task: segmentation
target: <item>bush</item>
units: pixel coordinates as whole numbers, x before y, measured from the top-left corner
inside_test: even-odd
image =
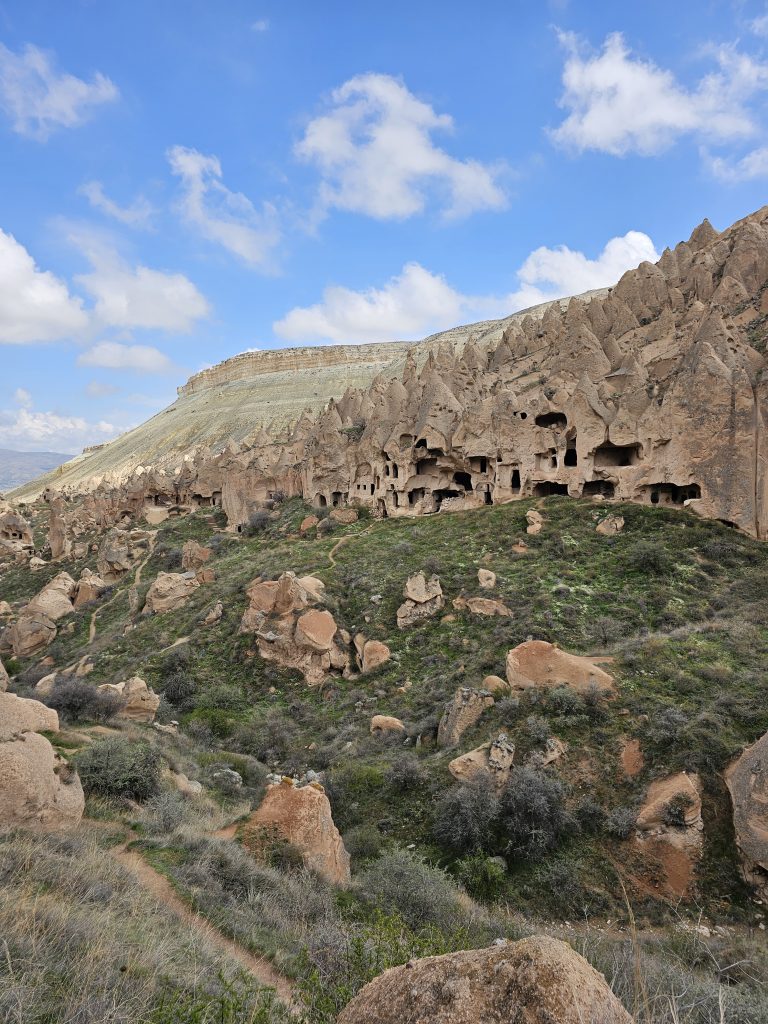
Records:
[[[114,716],[122,707],[124,703],[119,695],[111,692],[99,692],[96,687],[72,676],[58,677],[50,695],[45,699],[45,703],[57,712],[65,720],[69,722],[98,721],[103,722]]]
[[[499,820],[502,831],[507,840],[507,850],[516,856],[526,859],[536,859],[555,849],[561,840],[578,829],[577,823],[567,811],[565,805],[565,791],[561,782],[531,768],[519,767],[512,769],[510,780],[502,797]]]
[[[438,803],[433,826],[433,836],[443,846],[460,853],[470,853],[485,850],[490,846],[499,809],[499,804],[490,779],[483,777],[468,784],[461,784],[450,789]]]
[[[557,716],[572,716],[582,714],[585,709],[585,702],[581,695],[567,686],[560,686],[549,692],[546,701],[547,711]]]
[[[532,715],[526,718],[525,729],[528,736],[533,743],[538,746],[544,746],[550,738],[552,734],[549,724],[543,717]]]
[[[663,573],[670,568],[671,560],[667,553],[660,545],[649,540],[638,540],[627,548],[625,554],[626,565],[631,570],[648,574],[654,573],[659,574]]]
[[[171,833],[184,824],[188,817],[188,809],[185,801],[181,794],[174,792],[161,792],[147,800],[143,810],[142,824],[150,834],[162,834]]]
[[[472,854],[456,862],[454,868],[456,875],[464,886],[475,898],[490,901],[498,898],[503,889],[506,876],[505,868],[500,858],[490,858],[482,854]]]
[[[386,784],[394,791],[402,793],[414,790],[421,786],[425,780],[425,772],[417,756],[411,753],[402,756],[392,763],[385,775]]]
[[[621,840],[627,840],[634,829],[637,815],[633,809],[626,807],[620,807],[613,810],[608,816],[604,825],[604,831],[611,838]]]
[[[88,792],[107,797],[119,797],[141,801],[146,800],[158,793],[160,788],[160,754],[145,744],[132,742],[123,737],[108,737],[74,756],[74,763],[79,773],[84,789]]]
[[[180,710],[189,710],[194,707],[194,696],[197,690],[197,685],[191,675],[180,667],[165,678],[162,692],[167,701]]]
[[[447,931],[457,926],[461,917],[461,909],[458,900],[458,891],[445,872],[428,864],[407,850],[396,850],[384,854],[370,865],[358,876],[357,885],[362,897],[373,906],[390,913],[395,912],[411,927],[418,928],[431,925]]]
[[[343,840],[355,868],[362,862],[370,860],[380,855],[382,848],[382,839],[380,834],[374,826],[367,824],[362,824],[351,829],[344,835]]]
[[[251,537],[256,536],[266,531],[270,524],[271,518],[268,512],[264,510],[258,510],[251,513],[247,522],[242,531],[246,536]]]

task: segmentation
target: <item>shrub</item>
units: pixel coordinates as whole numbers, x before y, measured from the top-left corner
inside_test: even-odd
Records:
[[[611,838],[621,840],[626,840],[631,834],[634,829],[637,815],[635,811],[627,807],[620,807],[613,810],[608,816],[604,825],[604,831]]]
[[[355,867],[362,862],[367,861],[380,855],[382,848],[382,839],[380,834],[374,826],[367,824],[363,824],[351,829],[344,835],[343,841]]]
[[[174,792],[161,792],[148,799],[143,809],[142,823],[150,834],[172,833],[188,819],[188,809],[185,801],[181,794]]]
[[[501,799],[500,824],[507,841],[507,850],[517,856],[527,859],[535,859],[553,850],[566,835],[577,830],[577,823],[565,808],[565,791],[561,782],[531,768],[519,767],[512,769],[509,782]]]
[[[92,721],[103,722],[115,715],[121,708],[124,702],[118,694],[98,691],[96,687],[72,676],[63,676],[56,679],[53,691],[45,700],[48,706],[56,710],[63,719],[72,722]]]
[[[385,775],[386,784],[396,792],[406,792],[416,789],[425,782],[425,772],[417,756],[409,752],[400,757],[391,764]]]
[[[587,796],[580,802],[575,811],[575,817],[580,827],[584,832],[591,833],[599,831],[603,826],[606,820],[606,813],[602,806],[592,797]]]
[[[625,551],[625,559],[628,569],[647,574],[655,573],[660,574],[670,569],[671,560],[666,551],[660,545],[649,540],[641,539],[630,545]]]
[[[197,688],[196,683],[190,674],[180,667],[171,674],[165,677],[163,694],[168,701],[180,710],[188,710],[194,707],[194,698]]]
[[[528,736],[532,742],[538,746],[544,746],[550,738],[552,734],[549,724],[543,717],[532,715],[527,717],[525,724],[525,729]]]
[[[270,524],[271,518],[268,512],[264,510],[258,510],[251,513],[247,522],[242,531],[246,536],[251,537],[256,536],[266,531]]]
[[[145,744],[132,742],[123,737],[108,737],[74,756],[74,762],[86,791],[108,797],[120,797],[141,801],[146,800],[158,793],[160,788],[160,754]]]
[[[489,848],[499,810],[499,802],[494,792],[490,779],[484,777],[467,784],[458,785],[450,789],[438,803],[433,824],[433,836],[443,846],[460,853],[476,852]]]
[[[411,852],[399,849],[385,853],[377,860],[371,863],[358,877],[357,883],[360,893],[367,902],[390,913],[395,912],[411,927],[418,928],[431,925],[447,930],[456,926],[460,919],[461,912],[458,900],[458,891],[444,871],[429,865]]]
[[[663,809],[663,821],[668,826],[678,828],[683,828],[686,824],[686,812],[692,807],[694,802],[691,796],[685,793],[678,793],[670,799]]]
[[[558,716],[572,716],[584,713],[585,703],[581,695],[567,686],[559,686],[548,693],[546,703],[547,711]]]
[[[481,854],[473,854],[457,861],[454,867],[456,875],[464,886],[475,898],[490,901],[498,898],[503,889],[506,876],[505,868],[500,858],[491,858]]]

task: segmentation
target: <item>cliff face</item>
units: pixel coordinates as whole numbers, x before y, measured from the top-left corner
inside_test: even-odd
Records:
[[[318,412],[308,411],[289,427],[284,422],[248,433],[236,382],[217,386],[210,377],[204,390],[183,395],[164,415],[169,418],[186,402],[229,402],[228,445],[217,453],[201,448],[171,469],[158,460],[112,487],[107,479],[92,499],[139,515],[146,505],[221,504],[233,525],[240,524],[275,491],[301,495],[319,507],[358,503],[379,516],[415,515],[558,493],[670,505],[686,504],[703,515],[727,521],[759,538],[768,535],[768,384],[765,355],[768,338],[768,206],[720,234],[706,221],[655,265],[646,263],[627,273],[609,293],[553,304],[542,312],[437,336],[387,362],[365,388],[351,387]],[[270,366],[305,358],[301,350],[271,360]],[[272,371],[259,379],[276,381],[283,371]],[[177,451],[185,438],[174,435]]]

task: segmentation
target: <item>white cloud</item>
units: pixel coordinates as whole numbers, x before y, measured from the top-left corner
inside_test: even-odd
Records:
[[[752,33],[760,37],[768,37],[768,13],[756,18],[749,23],[749,28]]]
[[[152,206],[145,197],[140,196],[128,206],[121,206],[107,196],[104,191],[102,183],[98,181],[90,181],[82,185],[78,191],[87,198],[91,206],[124,224],[134,227],[147,227],[154,211]]]
[[[82,248],[93,268],[91,272],[77,276],[75,280],[94,300],[92,323],[95,328],[112,327],[127,329],[154,329],[172,332],[189,332],[196,322],[211,313],[209,303],[188,278],[181,274],[155,270],[142,265],[132,267],[124,263],[117,253],[90,236],[78,235],[74,232],[70,239]]]
[[[97,398],[107,397],[119,393],[120,388],[115,385],[100,381],[91,380],[86,387],[85,391],[88,397]]]
[[[145,374],[172,372],[175,368],[171,360],[157,348],[152,346],[125,344],[105,340],[78,356],[78,365],[121,370],[130,370]]]
[[[431,136],[436,130],[451,131],[454,123],[448,114],[437,114],[431,105],[418,99],[402,82],[388,75],[368,73],[354,77],[332,92],[330,111],[311,120],[295,150],[300,158],[317,166],[323,176],[318,203],[322,211],[333,208],[362,213],[378,219],[403,219],[424,211],[430,198],[437,198],[446,216],[462,216],[478,210],[502,208],[507,200],[497,182],[497,170],[474,160],[458,160],[434,144]]]
[[[268,31],[270,24],[268,19],[265,18],[254,21],[251,25],[251,30],[258,33],[263,33]]]
[[[619,156],[634,152],[643,155],[656,154],[669,147],[681,136],[688,135],[720,142],[753,135],[757,129],[746,103],[755,93],[768,87],[768,65],[760,63],[728,46],[710,49],[718,68],[706,75],[691,89],[685,88],[673,74],[650,61],[633,57],[620,32],[607,36],[601,53],[585,54],[577,36],[561,32],[560,39],[567,51],[563,75],[564,92],[560,105],[570,112],[564,122],[550,133],[555,142],[577,151],[596,150]]]
[[[721,181],[735,183],[768,177],[768,147],[760,147],[735,160],[704,153],[705,160],[712,174]]]
[[[29,408],[33,405],[31,393],[26,388],[19,387],[14,392],[14,401],[23,408]]]
[[[200,154],[197,150],[174,145],[167,153],[172,172],[180,178],[183,191],[179,207],[185,221],[196,228],[205,238],[220,245],[251,266],[263,266],[267,264],[281,236],[276,209],[265,202],[259,212],[245,195],[231,191],[223,184],[221,164],[216,156]]]
[[[88,118],[95,107],[116,100],[119,94],[117,87],[105,76],[98,71],[89,82],[55,69],[49,56],[37,47],[29,44],[17,55],[0,43],[0,106],[10,118],[16,133],[45,141],[54,129],[77,127]]]
[[[51,341],[75,337],[88,327],[88,318],[80,299],[70,294],[65,283],[49,272],[40,270],[27,250],[11,235],[0,230],[0,344],[22,344]]]
[[[457,291],[440,275],[434,274],[417,263],[409,263],[382,287],[358,291],[338,286],[326,288],[321,302],[309,307],[293,309],[282,319],[273,324],[274,333],[286,340],[305,343],[310,342],[357,343],[416,338],[471,320],[499,318],[538,303],[614,284],[625,271],[646,260],[656,261],[659,257],[650,238],[642,232],[630,231],[624,236],[611,239],[595,260],[564,246],[556,248],[541,247],[530,254],[517,273],[518,288],[506,296],[470,296]]]
[[[119,428],[106,421],[90,422],[81,417],[64,415],[55,412],[35,411],[24,408],[12,411],[0,411],[0,446],[23,450],[53,450],[68,453],[79,452],[84,446],[109,440],[119,433]]]

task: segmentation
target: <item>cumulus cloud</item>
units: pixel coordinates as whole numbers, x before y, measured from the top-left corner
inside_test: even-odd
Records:
[[[11,235],[0,230],[0,344],[23,344],[46,342],[75,337],[88,327],[88,318],[81,299],[70,294],[66,284],[50,272],[40,270],[27,250]]]
[[[263,203],[259,211],[244,194],[230,191],[223,183],[221,164],[217,157],[180,146],[174,146],[166,152],[172,170],[181,180],[182,192],[179,208],[185,221],[199,231],[205,238],[222,246],[250,266],[263,267],[268,263],[281,236],[277,212],[271,204]]]
[[[294,150],[300,158],[316,166],[322,175],[319,197],[320,211],[335,208],[360,213],[379,219],[404,219],[424,211],[430,199],[436,199],[446,216],[464,216],[478,210],[502,208],[506,197],[497,182],[497,169],[475,160],[459,160],[434,144],[432,136],[437,131],[450,132],[454,121],[448,114],[440,114],[409,91],[403,82],[389,75],[368,73],[350,79],[331,94],[329,111],[311,120]]]
[[[759,147],[738,159],[732,159],[725,157],[713,155],[705,152],[705,160],[712,174],[721,181],[733,184],[765,177],[768,177],[768,147]]]
[[[251,30],[258,33],[263,33],[268,31],[270,23],[268,19],[262,18],[255,21],[251,23]]]
[[[565,120],[549,134],[556,143],[577,151],[595,150],[618,156],[634,153],[649,155],[660,153],[684,135],[720,142],[751,136],[758,130],[746,101],[768,86],[768,66],[728,45],[710,49],[716,68],[689,89],[682,85],[671,72],[650,61],[633,56],[620,32],[607,36],[600,53],[586,52],[578,38],[570,33],[560,33],[560,39],[567,53],[563,74],[564,93],[559,104],[569,112]]]
[[[111,80],[98,71],[89,82],[65,72],[57,71],[50,56],[35,46],[27,44],[18,55],[0,43],[0,106],[10,119],[14,130],[21,134],[44,142],[55,129],[76,127],[85,122],[97,106],[116,100],[119,94],[118,89]]]
[[[505,296],[466,295],[455,289],[440,275],[432,273],[418,263],[409,263],[382,287],[357,291],[337,285],[324,290],[322,301],[312,306],[294,309],[272,326],[278,337],[295,342],[359,343],[403,339],[411,340],[466,321],[501,317],[542,302],[614,284],[625,271],[646,260],[656,261],[659,257],[649,236],[641,232],[631,231],[624,236],[611,239],[597,257],[592,259],[565,246],[554,248],[541,247],[530,254],[517,272],[518,288]]]
[[[14,394],[14,401],[20,406],[24,408],[28,408],[32,406],[32,395],[28,390],[22,387],[20,387],[15,389]]]
[[[87,198],[92,207],[112,218],[130,227],[147,227],[154,211],[146,197],[140,196],[127,206],[121,206],[106,195],[102,183],[98,181],[90,181],[83,184],[78,191]]]
[[[125,263],[116,252],[93,237],[75,234],[71,238],[82,249],[92,266],[91,272],[77,276],[75,280],[94,300],[91,317],[94,328],[151,329],[182,333],[190,331],[197,321],[210,314],[210,307],[206,299],[185,275],[152,269],[143,265],[131,266]]]
[[[173,372],[175,368],[171,360],[157,348],[152,346],[126,344],[110,341],[106,341],[97,344],[78,357],[78,365],[121,370],[129,370],[144,374],[153,374]]]
[[[768,13],[767,13],[752,20],[749,24],[749,28],[752,33],[760,37],[768,37]]]
[[[66,453],[79,452],[84,446],[109,440],[119,433],[119,429],[111,423],[103,420],[91,422],[82,417],[65,415],[50,411],[36,411],[26,408],[16,410],[0,410],[0,446],[23,450],[54,450]]]

